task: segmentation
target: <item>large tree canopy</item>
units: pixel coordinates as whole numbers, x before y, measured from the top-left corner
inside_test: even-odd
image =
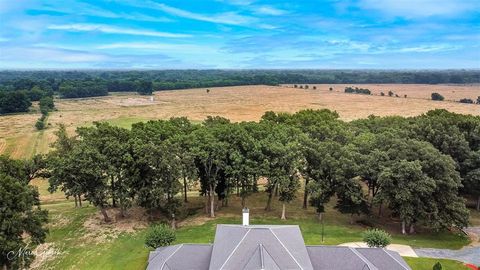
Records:
[[[30,178],[26,172],[18,171],[18,162],[2,158],[0,174],[0,263],[3,268],[14,269],[27,268],[34,257],[33,253],[27,251],[36,245],[44,242],[48,230],[44,226],[47,221],[47,211],[41,210],[38,191],[35,187],[28,185],[28,181],[24,180]]]

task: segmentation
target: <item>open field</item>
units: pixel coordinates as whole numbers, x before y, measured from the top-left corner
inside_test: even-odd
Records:
[[[406,94],[408,98],[431,99],[431,93],[436,92],[444,96],[446,101],[458,101],[463,98],[469,98],[475,101],[480,95],[480,84],[465,85],[443,84],[438,85],[420,84],[308,84],[311,90],[313,86],[317,86],[317,91],[328,91],[331,86],[334,92],[344,92],[345,87],[352,87],[365,88],[371,90],[373,95],[380,95],[381,91],[387,96],[389,91],[391,91],[403,98]],[[289,87],[293,87],[293,85],[283,85]],[[304,85],[306,84],[300,84],[297,86]]]
[[[37,153],[46,153],[54,139],[54,127],[61,123],[65,124],[71,134],[76,127],[89,125],[94,121],[108,121],[118,126],[129,127],[132,123],[152,119],[165,119],[175,116],[185,116],[195,121],[200,121],[209,115],[220,115],[235,121],[254,121],[259,119],[265,111],[292,112],[307,108],[318,109],[326,108],[337,111],[342,119],[349,120],[367,117],[372,114],[381,116],[390,115],[412,116],[421,114],[432,109],[442,108],[457,113],[480,115],[480,106],[473,104],[461,104],[456,102],[427,100],[431,92],[436,91],[444,94],[446,98],[473,97],[480,95],[479,85],[420,85],[399,84],[395,85],[358,85],[377,91],[390,89],[399,94],[407,93],[409,98],[382,97],[377,95],[346,94],[342,92],[346,85],[320,85],[318,90],[297,89],[290,87],[260,86],[244,86],[211,88],[210,94],[203,89],[195,89],[155,92],[153,102],[150,97],[127,93],[115,93],[106,97],[60,100],[56,100],[57,111],[51,112],[48,118],[48,128],[41,132],[35,131],[34,124],[40,114],[32,113],[0,116],[0,154],[4,153],[16,158],[25,158]],[[332,86],[335,91],[327,91]]]

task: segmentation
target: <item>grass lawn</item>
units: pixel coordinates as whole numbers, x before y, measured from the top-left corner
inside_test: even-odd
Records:
[[[72,200],[66,201],[61,193],[48,194],[47,189],[48,184],[43,180],[34,180],[34,184],[39,187],[43,208],[48,210],[50,219],[49,228],[50,232],[46,241],[49,248],[61,253],[46,259],[39,269],[145,269],[149,251],[144,245],[145,228],[141,228],[129,231],[115,231],[115,225],[106,229],[107,225],[91,229],[87,224],[89,220],[99,219],[97,209],[85,202],[83,208],[75,208]],[[333,204],[328,205],[324,218],[324,242],[322,243],[322,225],[316,218],[313,207],[306,210],[300,208],[301,198],[287,206],[287,221],[280,220],[281,203],[274,201],[270,213],[263,210],[267,199],[263,192],[251,196],[247,201],[247,205],[250,209],[251,217],[251,224],[296,224],[300,226],[306,244],[313,245],[323,244],[331,245],[362,240],[362,232],[368,228],[358,223],[350,224],[350,217],[339,213],[333,209]],[[196,192],[189,192],[189,206],[193,209],[200,209],[197,213],[183,221],[183,226],[177,230],[177,238],[176,243],[213,243],[216,224],[241,224],[241,210],[240,199],[233,195],[229,203],[229,207],[222,207],[217,214],[217,218],[213,219],[206,217],[201,207],[203,200]],[[432,233],[421,233],[410,236],[403,236],[399,232],[396,224],[385,226],[393,236],[393,243],[407,244],[416,247],[432,247],[457,249],[467,244],[469,240],[462,236],[446,232],[436,234]],[[431,269],[433,263],[428,259],[409,259],[414,269]],[[443,269],[449,269],[450,265],[455,266],[455,262],[446,261]]]
[[[438,262],[440,262],[442,266],[442,270],[471,270],[471,269],[467,267],[462,263],[457,261],[445,259],[426,258],[422,258],[404,257],[405,261],[409,264],[412,269],[413,270],[429,270],[433,269],[433,265]]]

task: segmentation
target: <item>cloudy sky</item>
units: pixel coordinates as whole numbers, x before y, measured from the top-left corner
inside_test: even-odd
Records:
[[[30,69],[35,68],[145,68],[149,69],[204,68],[364,68],[369,69],[480,68],[480,0],[254,0],[194,0],[172,1],[150,0],[113,0],[91,1],[55,0],[42,1],[16,0],[0,0],[0,68]]]

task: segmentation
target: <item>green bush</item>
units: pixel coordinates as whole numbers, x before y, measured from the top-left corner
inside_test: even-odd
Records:
[[[146,246],[156,249],[156,248],[169,245],[176,240],[176,236],[174,230],[173,230],[169,227],[163,224],[159,224],[161,225],[154,225],[151,227],[149,229],[146,236],[145,241]]]
[[[43,130],[45,128],[45,124],[43,120],[40,117],[40,120],[39,118],[35,124],[36,129],[39,130]]]
[[[440,262],[438,262],[433,266],[433,270],[442,270],[442,266]]]
[[[363,235],[363,241],[370,247],[381,247],[381,248],[385,247],[390,244],[391,240],[391,235],[386,232],[382,230],[378,229],[372,229],[365,231]]]

